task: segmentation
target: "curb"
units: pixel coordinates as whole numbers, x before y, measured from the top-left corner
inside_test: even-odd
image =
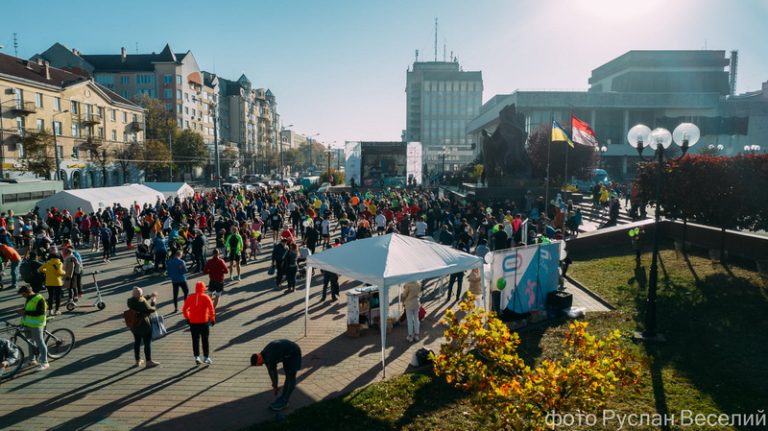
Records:
[[[611,311],[615,311],[616,307],[611,304],[594,292],[587,288],[581,283],[571,277],[566,275],[565,278],[576,287],[583,291],[595,300],[603,305]]]

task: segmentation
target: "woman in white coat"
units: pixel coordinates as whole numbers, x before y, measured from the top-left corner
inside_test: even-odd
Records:
[[[419,337],[420,323],[418,317],[420,306],[421,286],[420,282],[412,281],[404,284],[400,299],[405,309],[408,332],[407,340],[411,342],[418,341]]]

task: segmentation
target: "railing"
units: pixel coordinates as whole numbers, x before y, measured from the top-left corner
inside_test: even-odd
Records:
[[[79,117],[80,124],[84,126],[91,126],[96,125],[101,123],[102,121],[101,115],[96,113],[86,113]]]
[[[17,115],[26,115],[33,114],[37,112],[37,108],[34,102],[17,102],[15,106],[10,109],[11,112]]]
[[[137,121],[132,121],[130,124],[131,131],[132,130],[136,132],[139,132],[144,130],[144,126],[143,122]]]

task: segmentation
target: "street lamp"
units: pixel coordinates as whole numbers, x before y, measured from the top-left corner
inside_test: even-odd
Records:
[[[56,113],[52,116],[52,120],[53,140],[54,144],[55,166],[55,174],[54,178],[58,181],[60,180],[59,163],[58,149],[57,140],[57,136],[55,124],[55,117],[59,115],[64,114],[69,112],[69,110],[64,110]]]
[[[336,143],[336,141],[327,142],[328,148],[326,151],[327,155],[327,168],[328,178],[329,182],[332,182],[331,163],[332,148],[332,144]]]
[[[312,156],[312,138],[315,137],[320,136],[320,133],[314,133],[316,134],[308,135],[307,137],[309,158],[308,164],[308,168],[313,165]]]
[[[601,169],[602,168],[603,154],[605,154],[608,150],[607,146],[603,145],[604,146],[595,146],[594,149],[595,153],[599,155],[599,161],[598,165]]]
[[[700,137],[700,132],[698,127],[691,123],[682,123],[676,127],[672,133],[663,128],[657,128],[652,131],[645,125],[639,124],[631,128],[627,135],[629,145],[636,149],[641,159],[646,160],[642,155],[646,145],[656,152],[655,156],[658,163],[658,170],[656,178],[655,197],[656,202],[652,260],[649,277],[649,286],[647,298],[645,321],[645,328],[642,334],[636,334],[637,338],[650,340],[663,339],[657,335],[656,306],[658,267],[660,207],[659,202],[663,176],[664,153],[671,145],[673,141],[682,148],[682,154],[678,159],[685,156],[689,148],[696,144]]]
[[[721,144],[716,145],[712,144],[709,144],[707,148],[711,151],[722,151],[724,148],[725,147]]]
[[[745,145],[744,148],[744,152],[746,153],[750,153],[754,154],[760,151],[761,150],[761,146],[759,145]]]

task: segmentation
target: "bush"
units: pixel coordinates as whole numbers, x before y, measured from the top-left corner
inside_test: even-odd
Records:
[[[452,310],[447,311],[443,320],[447,327],[444,335],[447,341],[433,358],[435,373],[456,387],[470,393],[473,405],[497,427],[507,429],[544,429],[547,414],[553,412],[593,412],[604,406],[607,399],[618,390],[638,383],[640,373],[635,359],[621,344],[619,330],[599,339],[587,332],[588,322],[571,322],[563,342],[564,351],[561,359],[545,359],[536,367],[527,366],[517,352],[520,339],[517,333],[510,333],[508,327],[490,312],[476,308],[470,294],[460,305],[460,310],[467,314],[460,320]]]

